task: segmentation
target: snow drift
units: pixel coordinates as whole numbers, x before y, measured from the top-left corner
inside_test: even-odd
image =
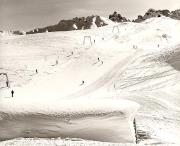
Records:
[[[100,100],[83,100],[74,99],[68,100],[54,101],[53,105],[52,102],[39,104],[37,108],[35,105],[29,106],[30,103],[25,103],[21,104],[16,102],[16,106],[21,108],[13,109],[13,101],[11,104],[3,103],[1,101],[1,108],[5,109],[0,111],[0,130],[1,132],[0,139],[3,140],[20,137],[60,137],[64,138],[68,137],[73,138],[81,138],[90,140],[114,142],[135,142],[134,131],[132,123],[133,123],[134,115],[137,110],[139,105],[133,102],[122,100],[106,100],[108,99]]]

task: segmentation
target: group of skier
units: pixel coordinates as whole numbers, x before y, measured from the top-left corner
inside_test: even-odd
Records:
[[[14,90],[11,90],[11,95],[13,98],[14,94]],[[6,85],[9,89],[9,81],[6,81]]]
[[[11,97],[14,97],[14,92],[16,91],[12,90],[11,91]],[[103,60],[102,62],[99,57],[97,58],[99,63],[100,62],[100,60],[103,65]],[[9,81],[6,81],[6,86],[9,87]],[[84,85],[85,83],[85,81],[83,79],[81,85]],[[38,69],[35,69],[35,73],[38,74]],[[58,64],[58,60],[56,60],[56,66]],[[71,55],[73,55],[73,52],[71,52]],[[95,39],[94,42],[95,44]]]

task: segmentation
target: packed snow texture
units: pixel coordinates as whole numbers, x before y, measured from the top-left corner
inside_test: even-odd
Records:
[[[64,102],[70,105],[74,105],[70,109],[75,110],[77,105],[80,104],[77,109],[84,114],[87,108],[89,113],[92,109],[101,108],[103,113],[109,114],[109,111],[116,111],[116,116],[121,119],[125,115],[124,121],[120,123],[129,122],[129,126],[126,130],[127,141],[131,139],[127,133],[129,128],[133,134],[132,122],[136,110],[140,107],[135,116],[136,120],[138,139],[139,144],[149,143],[166,144],[179,144],[180,130],[180,70],[180,21],[164,17],[159,18],[151,18],[142,23],[134,23],[128,22],[119,24],[107,22],[107,26],[100,28],[93,28],[89,30],[78,30],[70,32],[58,32],[38,34],[23,36],[1,36],[0,43],[0,71],[8,73],[10,84],[10,89],[6,88],[5,79],[3,76],[0,85],[0,115],[1,121],[10,117],[14,119],[18,115],[50,115],[54,115],[51,117],[58,117],[63,110],[69,112],[64,105],[62,109],[58,105]],[[84,36],[91,36],[93,44],[89,43],[83,44]],[[10,91],[15,90],[14,98],[11,98]],[[113,103],[110,107],[106,104],[106,100]],[[89,100],[93,100],[92,104],[87,104]],[[91,113],[99,113],[98,109]],[[119,31],[112,31],[116,27]],[[39,69],[37,75],[35,69]],[[103,106],[98,106],[101,102]],[[110,121],[115,124],[115,120]],[[93,120],[95,119],[95,115],[93,115]],[[109,128],[116,131],[115,128]],[[122,112],[122,115],[117,114]],[[124,142],[121,138],[121,142]]]

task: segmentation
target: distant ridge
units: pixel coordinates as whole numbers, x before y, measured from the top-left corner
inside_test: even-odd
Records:
[[[93,25],[96,27],[101,27],[109,24],[101,17],[96,15],[91,15],[93,16],[83,17],[79,17],[81,18],[76,17],[71,20],[61,20],[58,24],[49,26],[43,28],[39,28],[26,32],[26,34],[30,34],[47,32],[62,31],[80,30],[85,29],[91,29]],[[139,15],[137,19],[133,20],[132,21],[132,22],[136,22],[139,23],[147,19],[154,17],[159,17],[163,16],[170,17],[170,18],[180,20],[180,9],[178,9],[174,11],[165,10],[161,10],[149,9],[144,15],[144,16]],[[109,21],[120,23],[123,22],[130,22],[130,20],[118,13],[119,12],[114,11],[112,15],[111,13],[109,16]]]
[[[171,17],[169,18],[180,20],[180,9],[174,10],[176,11],[172,11],[166,10],[167,9],[161,10],[150,9],[143,15],[145,16],[139,15],[138,14],[138,18],[132,21],[135,22],[139,23],[147,19],[154,17],[162,17],[160,16]]]
[[[87,29],[91,29],[93,27],[99,27],[107,25],[105,21],[100,18],[102,17],[95,15],[97,16],[91,15],[93,16],[89,16],[85,18],[86,17],[79,17],[81,18],[76,17],[70,20],[62,20],[57,24],[49,26],[43,28],[39,28],[32,30],[28,32],[25,33],[27,34],[41,33],[48,32],[63,31],[80,30]]]
[[[45,27],[41,28],[36,28],[27,32],[23,32],[18,30],[14,31],[8,31],[8,33],[3,31],[0,31],[1,34],[20,35],[28,34],[43,33],[47,32],[64,31],[78,30],[89,29],[96,27],[100,27],[108,25],[109,22],[114,22],[118,23],[125,22],[131,22],[130,20],[118,13],[119,12],[114,11],[112,15],[111,13],[109,16],[109,19],[104,19],[104,18],[97,15],[94,15],[86,17],[76,17],[72,19],[68,20],[63,20],[59,21],[59,23]],[[162,10],[156,10],[151,8],[142,16],[143,15],[138,15],[138,17],[134,20],[131,21],[133,22],[140,23],[150,18],[155,17],[159,17],[163,16],[172,18],[173,19],[180,20],[180,9],[174,10],[175,11],[170,11],[166,9]]]

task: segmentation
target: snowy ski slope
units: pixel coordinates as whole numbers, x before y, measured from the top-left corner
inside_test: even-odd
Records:
[[[90,117],[94,120],[100,111],[106,115],[112,112],[116,112],[123,113],[127,119],[122,120],[117,120],[120,124],[126,123],[127,128],[124,136],[127,140],[118,139],[117,135],[123,135],[122,131],[108,139],[109,136],[101,137],[97,139],[79,136],[74,138],[80,138],[103,141],[106,139],[110,142],[130,142],[134,141],[134,131],[132,123],[135,114],[137,127],[138,141],[141,144],[151,144],[155,143],[164,144],[180,144],[179,138],[180,136],[180,107],[180,66],[180,21],[164,17],[159,18],[151,18],[140,24],[130,22],[117,24],[110,22],[108,26],[86,30],[79,30],[67,32],[59,32],[36,34],[24,36],[1,36],[0,41],[0,72],[7,72],[11,86],[8,90],[5,86],[5,78],[1,75],[0,86],[0,129],[5,131],[2,136],[11,138],[12,129],[7,130],[6,126],[15,125],[18,120],[17,116],[21,117],[31,115],[47,116],[54,117],[62,116],[61,111],[79,110],[75,113],[76,117],[81,113],[85,115],[90,112],[95,113]],[[91,36],[93,45],[91,46],[88,41],[83,45],[84,36]],[[113,132],[117,132],[117,129],[111,126],[112,123],[117,124],[115,120],[110,120],[109,129],[113,130]],[[101,107],[99,105],[105,105],[107,99],[109,103],[112,103],[109,109],[105,106]],[[15,119],[14,123],[4,124],[10,118]],[[15,97],[11,98],[10,92],[13,88],[15,92]],[[112,32],[114,26],[118,26],[119,32],[116,30]],[[19,123],[19,128],[24,130],[21,126],[26,122],[22,121],[22,125]],[[15,130],[13,135],[21,135]],[[88,107],[86,111],[83,111],[84,107]],[[38,69],[38,74],[35,73],[35,69]],[[31,135],[35,133],[30,130]],[[70,106],[67,110],[66,105]],[[115,106],[117,102],[119,106]],[[135,113],[140,106],[140,109]],[[102,110],[95,110],[99,108]]]

